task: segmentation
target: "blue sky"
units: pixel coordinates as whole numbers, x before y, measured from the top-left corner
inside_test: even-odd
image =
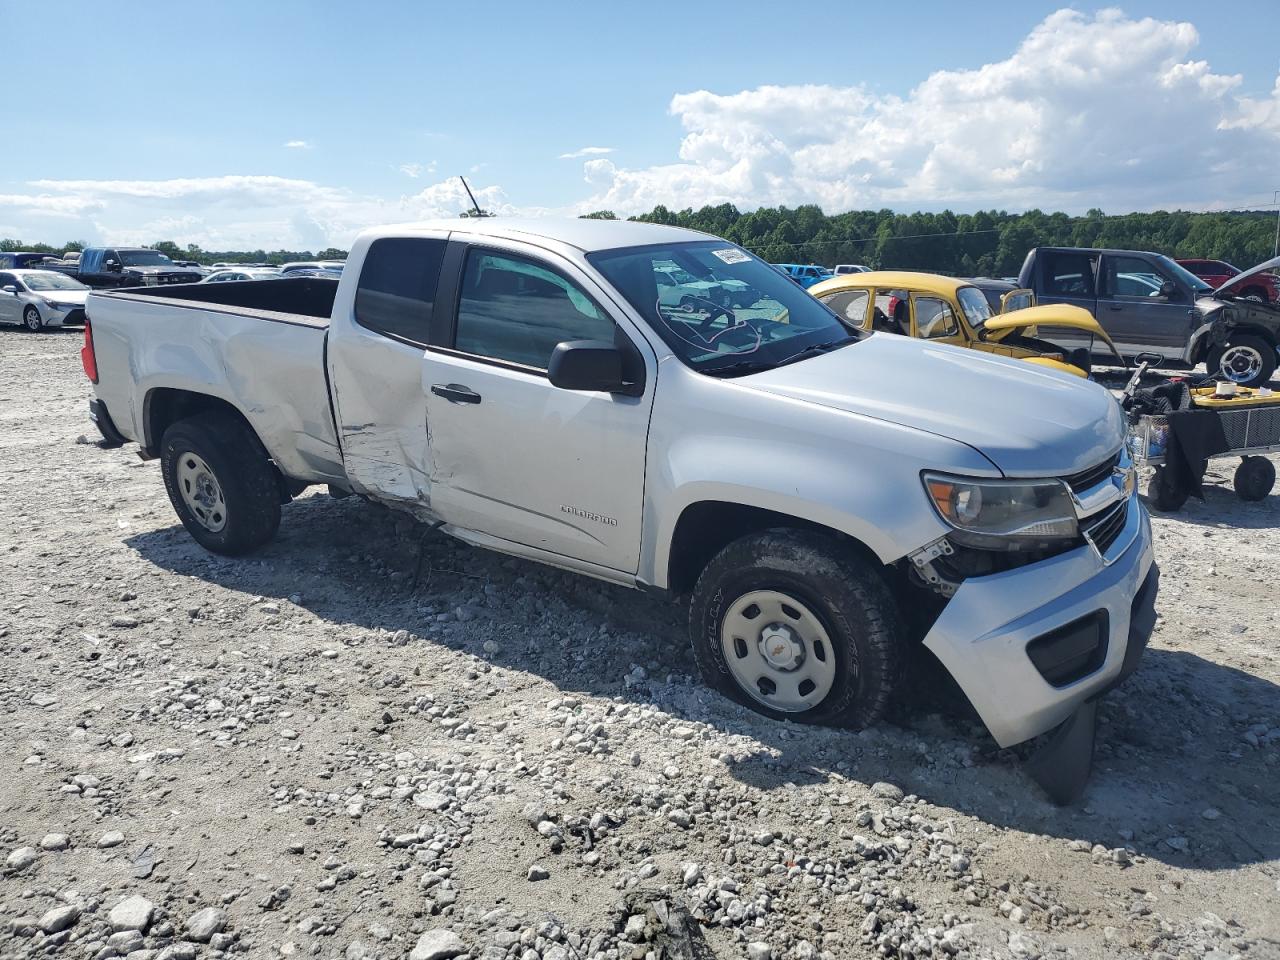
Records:
[[[1200,209],[1267,201],[1280,185],[1280,97],[1275,93],[1280,44],[1255,42],[1257,24],[1271,23],[1275,4],[1232,3],[1230,17],[1203,3],[1128,3],[1115,13],[1100,7],[1026,3],[803,4],[369,3],[347,5],[225,0],[217,5],[133,4],[116,16],[75,0],[41,43],[48,14],[30,3],[0,0],[2,21],[33,40],[7,45],[6,75],[42,92],[9,101],[9,139],[36,147],[6,151],[0,166],[0,235],[55,242],[71,238],[268,245],[344,243],[366,222],[455,213],[462,202],[449,176],[466,172],[486,204],[501,210],[579,212],[598,203],[626,211],[728,200],[741,206],[818,201],[828,211],[853,207],[1135,209],[1180,205]],[[601,152],[563,160],[588,146]]]

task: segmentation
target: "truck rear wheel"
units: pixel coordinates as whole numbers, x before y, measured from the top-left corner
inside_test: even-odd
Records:
[[[699,578],[691,599],[689,625],[694,656],[706,683],[726,696],[769,717],[862,728],[882,718],[897,684],[901,660],[900,630],[896,608],[886,584],[869,565],[833,539],[803,531],[778,528],[747,536],[728,545],[710,562]]]
[[[239,555],[253,550],[272,540],[280,524],[280,490],[274,469],[256,436],[242,421],[226,413],[210,413],[173,423],[162,436],[161,461],[166,490],[177,515],[193,538],[208,550],[225,555]]]

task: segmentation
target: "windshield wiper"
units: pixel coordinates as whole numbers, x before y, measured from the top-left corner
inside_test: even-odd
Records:
[[[860,338],[851,336],[845,339],[810,345],[778,361],[750,360],[742,360],[702,371],[710,376],[740,375],[768,370],[797,361],[811,355],[828,352],[858,341]]]
[[[814,354],[829,352],[856,341],[860,338],[850,336],[844,339],[826,342],[807,346],[793,354],[777,362],[774,366],[779,366],[790,363]]]
[[[710,376],[716,376],[741,375],[771,369],[777,365],[771,362],[760,360],[742,360],[701,371]]]

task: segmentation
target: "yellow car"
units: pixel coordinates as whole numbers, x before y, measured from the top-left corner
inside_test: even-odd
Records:
[[[1068,350],[1038,338],[1038,327],[1063,327],[1091,335],[1106,344],[1124,366],[1114,344],[1087,309],[1065,304],[1015,308],[1031,300],[1029,291],[1013,290],[1002,298],[1004,312],[995,314],[982,290],[967,281],[933,274],[901,271],[878,271],[836,276],[810,287],[809,292],[841,316],[865,330],[892,332],[1020,359],[1085,378],[1090,374],[1090,349]]]

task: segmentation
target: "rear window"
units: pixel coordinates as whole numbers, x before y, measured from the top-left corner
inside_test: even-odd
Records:
[[[355,313],[357,322],[363,327],[393,339],[419,346],[425,346],[442,262],[447,242],[442,239],[412,238],[386,238],[373,241],[365,259],[356,293]]]

